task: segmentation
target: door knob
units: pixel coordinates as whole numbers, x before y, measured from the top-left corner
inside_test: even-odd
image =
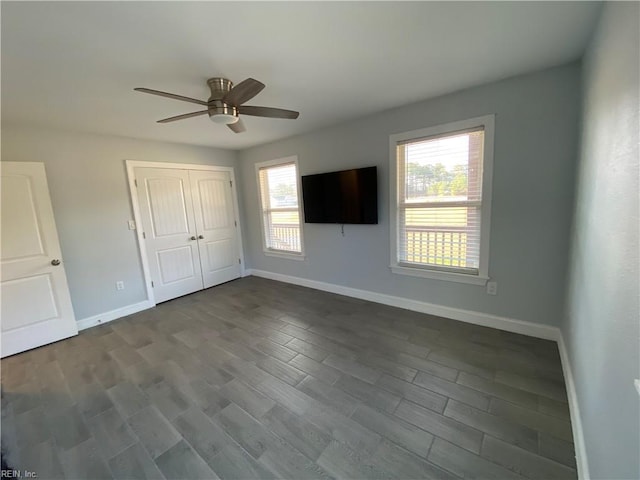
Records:
[[[196,238],[195,236],[191,236],[190,239],[191,240],[193,241],[197,239]]]
[[[51,265],[56,266],[60,265],[60,263],[61,263],[59,259],[54,259],[51,261]]]
[[[200,239],[204,239],[204,236],[203,235],[199,235],[198,238]]]

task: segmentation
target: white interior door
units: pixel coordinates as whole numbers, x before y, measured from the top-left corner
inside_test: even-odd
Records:
[[[135,173],[140,211],[154,296],[157,303],[188,294],[203,288],[197,234],[195,226],[190,182],[188,170],[156,168],[136,168]]]
[[[241,274],[239,261],[237,227],[232,194],[231,176],[229,171],[189,171],[190,175],[197,232],[199,245],[201,266],[204,286],[206,288],[238,278]]]
[[[76,335],[78,331],[72,306],[48,189],[44,164],[27,162],[1,162],[1,209],[0,216],[1,238],[0,249],[1,265],[0,290],[1,304],[0,313],[2,357],[10,355]]]

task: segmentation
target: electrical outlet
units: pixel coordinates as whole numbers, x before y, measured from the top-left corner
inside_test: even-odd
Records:
[[[640,395],[640,379],[635,379],[634,382],[635,387],[639,395]]]
[[[488,295],[497,295],[497,282],[493,281],[489,281],[486,286],[486,290]]]
[[[134,220],[129,220],[128,223],[128,229],[130,230],[134,230],[136,229],[136,225]]]
[[[116,284],[116,290],[123,290],[124,288],[124,282],[122,281],[117,281]]]

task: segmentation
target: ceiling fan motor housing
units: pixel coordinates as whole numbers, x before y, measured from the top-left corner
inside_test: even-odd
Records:
[[[207,84],[209,87],[211,92],[211,96],[209,97],[209,101],[216,100],[221,100],[233,87],[233,82],[225,78],[218,77],[214,77],[207,80]]]
[[[233,88],[233,83],[227,79],[218,77],[208,79],[207,83],[211,91],[211,95],[208,100],[208,113],[210,118],[214,123],[227,124],[236,123],[239,119],[238,114],[238,110],[235,106],[224,103],[221,99]]]

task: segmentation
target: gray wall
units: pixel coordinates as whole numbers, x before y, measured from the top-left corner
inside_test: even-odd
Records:
[[[639,153],[638,148],[640,125],[638,117],[640,105],[639,53],[639,3],[607,3],[584,63],[583,123],[568,285],[567,315],[561,326],[569,354],[583,426],[591,477],[595,479],[640,479],[639,407],[640,400],[632,381],[640,376],[639,243]]]
[[[245,253],[248,267],[360,289],[544,324],[558,325],[563,308],[579,117],[579,64],[565,66],[486,85],[388,111],[323,130],[240,152],[245,207]],[[397,275],[390,273],[389,189],[389,135],[491,113],[496,113],[496,128],[490,261],[489,274],[499,283],[499,295],[487,296],[484,287]],[[307,257],[304,262],[264,256],[262,251],[258,200],[254,163],[298,154],[300,175],[357,167],[377,165],[379,173],[379,225],[345,225],[345,237],[341,237],[339,225],[303,224]]]
[[[52,202],[75,314],[78,320],[146,300],[142,268],[139,256],[135,232],[127,229],[127,222],[133,215],[124,160],[137,160],[235,166],[236,152],[210,148],[137,140],[120,137],[66,132],[14,126],[2,124],[2,161],[32,161],[45,163]],[[124,280],[125,290],[115,291],[115,281]]]

